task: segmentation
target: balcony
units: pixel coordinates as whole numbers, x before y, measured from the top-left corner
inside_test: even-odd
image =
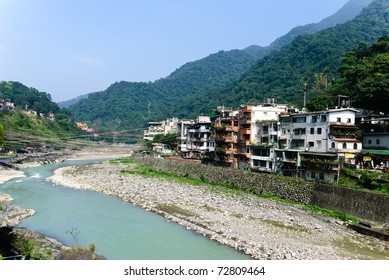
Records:
[[[251,135],[252,130],[250,129],[252,128],[241,128],[239,131],[240,134],[246,134]]]

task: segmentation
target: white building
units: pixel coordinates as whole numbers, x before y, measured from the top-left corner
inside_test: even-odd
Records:
[[[360,152],[362,148],[362,142],[360,139],[360,130],[355,124],[355,114],[357,110],[350,108],[342,108],[316,112],[291,114],[280,118],[281,132],[279,139],[279,148],[276,154],[278,166],[281,170],[286,167],[285,171],[294,169],[296,177],[302,177],[308,180],[313,180],[336,181],[338,177],[337,173],[341,164],[355,164],[356,154]],[[290,152],[289,159],[285,159],[285,150]],[[290,158],[294,158],[295,162],[290,163]],[[291,156],[294,152],[295,156]]]
[[[261,171],[270,172],[274,172],[275,154],[274,148],[276,148],[278,144],[278,139],[281,135],[279,117],[282,114],[286,114],[288,109],[286,105],[275,104],[273,99],[273,102],[271,102],[256,106],[252,106],[251,110],[251,133],[250,160],[249,165],[251,169]]]
[[[188,152],[187,143],[187,139],[188,127],[194,124],[196,122],[193,120],[180,120],[177,124],[177,136],[178,140],[177,153],[181,155]]]
[[[211,128],[211,122],[209,117],[203,116],[199,116],[194,124],[192,124],[187,127],[186,146],[186,151],[182,153],[184,157],[189,158],[193,158],[200,159],[206,156],[211,152],[215,152],[215,142],[212,137]]]

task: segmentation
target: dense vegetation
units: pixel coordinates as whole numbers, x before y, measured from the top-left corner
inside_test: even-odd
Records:
[[[319,32],[313,35],[299,36],[288,45],[279,51],[271,54],[262,59],[229,88],[221,95],[220,100],[228,100],[230,105],[237,105],[247,103],[257,103],[268,97],[274,97],[280,102],[302,105],[305,77],[309,90],[314,85],[315,81],[314,77],[319,75],[326,69],[328,81],[338,76],[337,70],[345,53],[354,49],[361,43],[370,44],[389,33],[389,0],[375,0],[371,5],[363,10],[361,14],[353,20]],[[308,96],[312,97],[312,92],[308,91]]]
[[[339,70],[341,78],[332,88],[332,93],[337,92],[351,97],[354,105],[358,107],[389,113],[389,35],[382,38],[376,43],[369,47],[362,45],[356,50],[347,54],[344,59]]]
[[[93,122],[98,121],[101,125],[101,131],[104,132],[104,128],[110,131],[118,131],[126,129],[143,129],[148,121],[159,120],[171,116],[183,118],[188,117],[195,117],[200,112],[208,113],[210,105],[208,96],[211,92],[224,86],[233,80],[237,80],[244,71],[256,61],[256,57],[243,51],[234,50],[227,52],[219,52],[199,61],[188,63],[178,69],[169,76],[151,83],[116,82],[103,92],[90,94],[87,98],[81,100],[75,105],[68,107],[74,114],[77,120]]]
[[[313,34],[320,31],[337,25],[353,19],[361,12],[363,8],[367,7],[373,0],[349,0],[340,10],[334,14],[324,19],[318,23],[314,23],[302,26],[298,26],[292,29],[290,32],[274,41],[269,47],[272,50],[279,50],[284,46],[288,44],[296,37],[302,35],[306,35]]]
[[[350,96],[353,106],[381,112],[389,113],[389,35],[379,39],[379,41],[370,46],[361,45],[355,50],[346,54],[339,68],[340,78],[334,82],[334,84],[310,101],[307,107],[311,110],[321,110],[329,106],[336,95],[343,95]]]
[[[0,110],[0,146],[5,146],[6,150],[22,149],[28,146],[37,147],[50,146],[48,139],[56,140],[58,145],[64,142],[64,138],[69,139],[82,134],[82,131],[74,126],[74,121],[70,112],[66,109],[61,108],[51,100],[51,95],[26,86],[18,82],[8,82],[2,81],[0,84],[0,95],[1,99],[14,103],[15,109],[8,109]],[[47,118],[50,113],[54,114],[54,119]]]
[[[175,71],[169,76],[151,83],[141,83],[119,82],[112,85],[105,91],[91,94],[69,107],[79,121],[99,124],[101,132],[138,129],[140,133],[148,121],[159,120],[169,117],[194,118],[199,115],[208,115],[212,108],[220,104],[229,105],[237,105],[248,102],[252,98],[246,98],[242,93],[234,89],[229,97],[225,98],[226,95],[230,95],[230,91],[222,93],[219,91],[238,79],[259,59],[262,58],[271,51],[279,49],[290,42],[296,36],[302,34],[309,34],[355,17],[371,0],[352,0],[334,16],[328,18],[317,24],[300,27],[284,36],[268,47],[251,46],[243,50],[221,51],[198,61],[187,63]],[[250,82],[261,78],[255,76],[250,78]],[[285,61],[279,60],[277,65],[282,65]],[[263,94],[257,101],[263,101]],[[292,97],[289,101],[296,101]],[[308,65],[300,65],[305,68]],[[286,86],[281,84],[280,88]]]

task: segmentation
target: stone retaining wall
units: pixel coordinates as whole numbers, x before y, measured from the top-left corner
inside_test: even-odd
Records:
[[[262,195],[272,195],[284,199],[304,204],[311,204],[324,208],[343,212],[364,219],[376,222],[385,223],[389,223],[389,195],[375,193],[371,192],[352,189],[336,187],[329,185],[321,185],[293,178],[270,174],[262,173],[258,173],[229,168],[183,162],[172,161],[141,155],[133,155],[133,160],[139,164],[148,166],[156,170],[201,180],[205,182],[223,184],[235,189],[239,189]]]
[[[179,162],[153,158],[154,157],[135,155],[132,159],[139,164],[148,166],[153,169],[169,173],[173,173],[182,176],[200,180],[211,183],[227,185],[231,188],[236,189],[245,190],[256,194],[277,196],[284,199],[304,204],[310,203],[311,199],[311,194],[314,189],[314,185],[308,182],[287,177],[283,177],[271,174],[257,173],[235,169],[222,167],[217,167],[209,165],[188,163],[184,162]]]
[[[359,190],[334,186],[317,184],[313,193],[312,194],[311,204],[319,206],[323,208],[336,210],[342,212],[364,219],[381,223],[389,223],[389,195],[382,194],[364,190]]]

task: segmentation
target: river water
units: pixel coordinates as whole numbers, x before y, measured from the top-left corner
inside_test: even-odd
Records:
[[[87,247],[93,242],[96,246],[96,252],[110,259],[117,260],[186,260],[194,260],[223,259],[236,260],[249,259],[249,257],[227,246],[218,243],[186,229],[179,225],[168,221],[159,215],[145,211],[119,199],[91,191],[70,189],[45,180],[59,167],[89,163],[94,161],[66,161],[62,163],[24,169],[26,177],[16,178],[0,185],[0,192],[9,193],[13,198],[13,203],[36,211],[35,216],[24,219],[19,226],[53,237],[68,246],[78,245]]]

